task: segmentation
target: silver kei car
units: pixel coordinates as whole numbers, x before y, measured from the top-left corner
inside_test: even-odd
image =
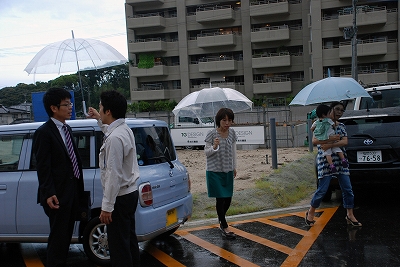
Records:
[[[176,153],[167,124],[161,121],[145,119],[126,119],[127,123],[134,133],[137,151],[137,158],[140,170],[140,176],[138,184],[139,196],[139,202],[131,205],[137,205],[136,218],[136,231],[139,241],[145,241],[161,235],[170,235],[189,219],[192,213],[192,196],[190,192],[190,182],[187,170],[178,159]],[[32,150],[32,138],[35,131],[42,123],[37,122],[12,125],[0,125],[0,242],[17,242],[40,243],[47,242],[49,231],[49,221],[42,208],[37,202],[37,195],[38,181],[35,160]],[[73,130],[73,136],[77,144],[83,165],[83,170],[85,191],[90,191],[91,199],[91,219],[86,222],[76,222],[73,237],[70,243],[81,243],[88,258],[98,265],[109,265],[109,256],[106,227],[100,221],[98,217],[101,208],[102,190],[98,160],[99,149],[102,144],[103,134],[97,124],[96,120],[88,119],[84,120],[72,120],[67,122]]]

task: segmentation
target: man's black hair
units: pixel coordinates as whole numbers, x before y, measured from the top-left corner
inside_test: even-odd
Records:
[[[60,107],[59,106],[63,100],[68,99],[70,100],[72,98],[70,92],[62,88],[57,87],[53,87],[49,89],[48,89],[44,95],[43,98],[43,102],[45,110],[49,117],[52,117],[54,113],[51,109],[51,105]]]
[[[109,91],[103,91],[100,96],[101,103],[103,107],[103,112],[110,110],[111,113],[113,118],[116,119],[125,118],[127,109],[127,102],[125,98],[122,94],[117,91],[113,90]]]

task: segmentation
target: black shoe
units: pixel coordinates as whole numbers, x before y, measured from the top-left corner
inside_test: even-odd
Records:
[[[351,225],[355,227],[361,227],[362,225],[360,222],[356,221],[349,220],[351,219],[346,215],[345,219],[346,219],[348,225]]]
[[[236,235],[232,232],[227,232],[221,227],[219,227],[220,230],[223,237],[226,237],[228,239],[235,239],[236,237]]]
[[[310,221],[306,218],[308,218],[308,210],[305,214],[305,222],[307,226],[313,226],[315,224],[315,220]]]

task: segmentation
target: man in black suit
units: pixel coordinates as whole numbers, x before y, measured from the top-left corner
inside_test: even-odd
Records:
[[[73,140],[71,128],[64,122],[71,118],[72,111],[71,94],[63,88],[51,88],[43,95],[43,103],[46,111],[50,118],[47,122],[37,129],[33,137],[33,151],[36,158],[37,166],[37,173],[39,182],[38,197],[38,202],[42,205],[45,212],[49,218],[50,226],[50,232],[48,240],[47,253],[47,262],[46,267],[65,266],[78,209],[79,197],[83,195],[84,190],[81,159],[80,159],[76,145]]]

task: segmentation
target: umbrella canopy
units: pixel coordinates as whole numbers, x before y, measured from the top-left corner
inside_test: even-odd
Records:
[[[234,112],[239,112],[247,110],[252,109],[252,101],[248,99],[245,95],[231,88],[226,88],[215,87],[211,88],[206,88],[192,93],[183,98],[177,105],[172,112],[176,115],[179,114],[183,116],[206,117],[214,117],[220,108],[230,108]]]
[[[82,82],[80,72],[80,70],[88,70],[104,68],[123,64],[127,62],[126,58],[111,46],[104,42],[92,39],[88,39],[74,38],[74,34],[72,30],[72,39],[68,39],[48,45],[38,52],[26,67],[24,70],[29,74],[49,74],[53,73],[78,72],[80,89],[81,87],[83,112],[87,117],[86,109],[86,105],[84,100]]]
[[[48,45],[38,52],[26,67],[24,70],[29,74],[44,74],[72,72],[83,70],[87,70],[98,69],[123,64],[127,62],[126,58],[110,45],[101,41],[91,39],[71,38],[73,39],[68,39]]]
[[[352,78],[338,77],[329,77],[312,83],[303,88],[294,98],[289,105],[308,105],[336,101],[348,100],[353,99],[357,97],[371,97],[363,87],[356,81]]]

